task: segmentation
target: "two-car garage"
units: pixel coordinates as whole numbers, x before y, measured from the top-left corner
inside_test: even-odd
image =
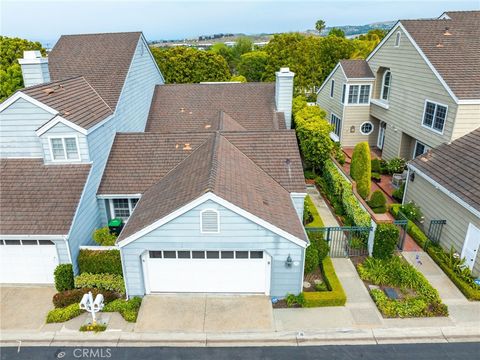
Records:
[[[270,287],[271,259],[269,255],[262,251],[228,250],[223,251],[203,250],[185,250],[170,250],[148,251],[142,256],[142,261],[146,293],[166,292],[217,293],[260,293],[269,295]]]

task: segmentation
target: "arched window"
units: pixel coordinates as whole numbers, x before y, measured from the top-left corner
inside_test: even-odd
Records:
[[[383,76],[382,85],[382,91],[381,98],[386,101],[388,102],[391,85],[392,78],[390,70],[386,70]]]
[[[397,47],[399,47],[400,43],[401,36],[401,32],[399,30],[396,34],[395,42],[394,46]]]
[[[211,209],[206,209],[201,211],[200,216],[200,227],[201,233],[219,233],[220,231],[219,217],[219,213],[217,210]]]

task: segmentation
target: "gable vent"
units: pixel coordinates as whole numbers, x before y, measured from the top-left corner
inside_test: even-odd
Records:
[[[204,233],[219,233],[220,229],[219,228],[219,215],[218,211],[211,209],[206,209],[208,210],[203,210],[200,215],[200,222],[201,232]]]

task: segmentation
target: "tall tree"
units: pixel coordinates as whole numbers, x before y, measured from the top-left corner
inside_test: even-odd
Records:
[[[241,57],[238,65],[237,70],[239,74],[244,76],[248,81],[252,82],[257,82],[262,81],[265,73],[266,67],[268,60],[268,54],[264,51],[254,51],[243,54]]]
[[[40,50],[45,57],[46,51],[39,42],[33,42],[25,39],[0,36],[0,101],[3,101],[18,89],[24,87],[21,70],[18,59],[23,57],[23,51],[28,50]]]
[[[319,19],[319,20],[316,21],[315,26],[316,30],[320,33],[325,29],[326,25],[324,20]]]
[[[215,54],[222,56],[226,61],[229,67],[231,72],[234,73],[235,71],[235,64],[233,50],[232,48],[227,46],[223,43],[217,43],[213,45],[209,51]]]
[[[207,81],[228,81],[231,77],[227,62],[222,56],[212,53],[191,48],[181,47],[174,47],[167,49],[161,49],[153,47],[151,50],[158,65],[164,76],[167,83],[195,83]]]
[[[329,31],[328,36],[334,36],[342,38],[345,38],[345,33],[342,29],[334,27]]]

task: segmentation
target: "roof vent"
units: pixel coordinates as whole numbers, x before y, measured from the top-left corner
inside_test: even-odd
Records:
[[[211,125],[210,124],[206,124],[205,127],[205,129],[207,129],[211,128]]]
[[[445,36],[449,36],[453,35],[449,32],[449,28],[447,27],[446,27],[444,32],[443,35]]]
[[[440,42],[438,43],[437,43],[436,47],[438,48],[442,48],[445,46]]]
[[[48,95],[49,95],[55,92],[55,89],[51,88],[46,88],[48,89],[44,89],[43,92]]]
[[[189,143],[185,143],[183,149],[184,150],[192,150],[192,149]]]
[[[180,112],[183,113],[185,112],[185,108],[181,107],[183,108],[180,108]]]

